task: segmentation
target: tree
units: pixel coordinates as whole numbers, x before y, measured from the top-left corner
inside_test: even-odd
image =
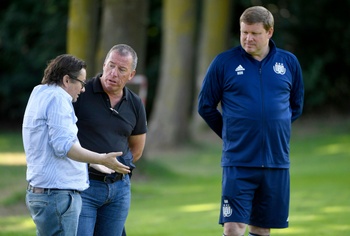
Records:
[[[116,44],[123,43],[127,44],[134,48],[138,55],[139,61],[137,69],[138,73],[144,73],[147,36],[146,32],[148,12],[148,0],[70,0],[69,9],[69,18],[67,38],[68,43],[67,48],[68,53],[72,54],[86,61],[88,66],[88,78],[92,77],[102,69],[103,62],[107,53],[112,46]]]
[[[102,7],[101,29],[98,50],[96,56],[96,68],[101,71],[103,62],[107,53],[113,45],[124,43],[129,45],[137,52],[139,60],[137,68],[137,73],[143,74],[145,71],[145,61],[147,36],[146,31],[147,27],[148,7],[148,0],[104,0]]]
[[[95,57],[97,38],[98,32],[99,4],[99,0],[70,0],[69,5],[69,19],[67,27],[67,52],[78,57],[82,59],[86,62],[88,66],[87,73],[87,78],[92,77],[95,73]]]
[[[200,29],[199,46],[197,54],[198,62],[197,60],[196,75],[196,85],[194,95],[194,100],[192,124],[190,129],[192,134],[198,134],[201,129],[205,125],[203,119],[198,115],[197,108],[198,101],[197,99],[200,88],[207,69],[210,63],[217,54],[227,49],[228,46],[229,32],[231,20],[231,0],[205,0],[202,12],[201,26]]]
[[[194,42],[196,29],[196,1],[192,0],[165,0],[163,7],[163,21],[162,60],[159,83],[153,110],[150,121],[146,148],[155,148],[175,145],[188,140],[189,136],[188,128],[191,111],[190,97],[193,90],[194,61],[193,59],[195,46]]]
[[[159,19],[163,12],[161,0],[59,0],[34,1],[30,0],[2,0],[0,4],[0,72],[0,119],[5,124],[10,121],[20,122],[30,93],[33,87],[40,82],[46,62],[60,54],[69,52],[85,60],[88,65],[88,77],[100,71],[105,54],[112,45],[119,42],[131,44],[137,51],[140,59],[137,72],[147,74],[149,87],[147,101],[147,112],[155,117],[152,113],[163,113],[152,103],[165,97],[155,97],[161,94],[159,87],[167,87],[159,83],[166,75],[163,66],[159,77],[160,54],[164,60],[166,54],[159,49],[162,40],[160,27],[161,23]],[[350,0],[343,0],[339,5],[327,0],[317,1],[317,10],[313,1],[260,0],[255,2],[265,6],[275,15],[275,32],[273,38],[278,46],[294,53],[298,58],[303,69],[305,88],[305,113],[323,111],[327,108],[334,108],[336,112],[349,112],[348,100],[350,99],[348,74],[350,45],[350,27],[347,23],[347,11],[350,5]],[[234,23],[230,28],[230,45],[238,45],[239,30],[238,17],[246,7],[252,6],[253,1],[241,0],[226,0],[233,4],[229,7],[224,6],[226,1],[216,0],[191,0],[187,3],[181,0],[170,0],[170,4],[176,9],[176,5],[195,4],[197,9],[190,12],[195,19],[200,6],[204,6],[203,15],[199,24],[193,27],[192,35],[197,38],[198,29],[202,27],[198,42],[200,48],[194,59],[199,59],[197,67],[192,61],[190,71],[196,71],[194,75],[185,82],[189,87],[195,84],[191,79],[196,78],[197,82],[190,96],[190,104],[183,103],[184,108],[194,107],[193,115],[197,116],[196,106],[197,92],[209,60],[215,54],[214,50],[220,51],[221,38],[225,37],[220,29],[225,26],[209,27],[224,18],[229,10],[236,16],[222,23]],[[188,54],[173,53],[187,61],[187,55],[193,57],[192,47]],[[196,116],[192,123],[194,128],[203,121]],[[178,17],[174,19],[180,22],[187,28],[189,23]],[[327,12],[327,20],[323,25],[319,22]],[[328,35],[328,37],[319,37],[315,43],[314,35]],[[173,39],[176,50],[181,41]],[[215,35],[216,39],[214,43],[209,40],[210,35]],[[150,119],[150,134],[155,125]],[[110,22],[111,26],[103,26],[103,22]],[[114,40],[101,42],[110,36]],[[99,59],[97,59],[97,45],[99,45]],[[149,7],[145,2],[150,3],[150,11],[145,10]],[[144,51],[144,46],[136,46],[146,44],[148,48]],[[150,13],[150,17],[144,16],[145,12]],[[218,32],[211,34],[210,29]],[[331,7],[336,9],[328,12]],[[66,17],[69,10],[70,17]],[[148,68],[145,73],[143,67]],[[186,66],[180,69],[190,68]],[[169,119],[167,115],[164,119]]]

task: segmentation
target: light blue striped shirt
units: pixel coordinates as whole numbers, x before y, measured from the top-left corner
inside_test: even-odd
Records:
[[[64,89],[59,86],[53,85],[38,85],[33,90],[28,101],[24,116],[22,130],[22,135],[27,164],[26,180],[34,187],[68,189],[73,189],[81,191],[87,189],[89,185],[88,179],[87,164],[75,161],[67,157],[67,153],[75,142],[79,142],[77,136],[77,128],[76,123],[77,121],[72,104],[72,98]]]

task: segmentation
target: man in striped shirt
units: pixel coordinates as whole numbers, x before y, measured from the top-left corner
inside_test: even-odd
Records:
[[[26,203],[37,229],[37,235],[76,235],[79,216],[82,204],[80,192],[89,187],[87,163],[101,164],[121,173],[130,173],[129,167],[118,162],[115,156],[120,156],[122,152],[115,152],[100,154],[81,147],[77,135],[78,130],[76,124],[77,120],[71,103],[76,101],[80,93],[85,91],[86,69],[85,62],[73,56],[65,54],[57,57],[50,62],[45,70],[41,84],[35,87],[30,96],[24,115],[22,130],[23,141],[27,164],[27,171],[26,178],[28,182],[26,197]]]

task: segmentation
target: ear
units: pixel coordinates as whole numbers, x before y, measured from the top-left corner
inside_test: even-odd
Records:
[[[130,81],[135,75],[136,74],[136,70],[134,70],[130,75],[128,80]]]
[[[275,28],[271,27],[268,32],[269,36],[270,39],[273,35],[274,29]]]
[[[69,78],[70,79],[68,75],[65,75],[62,80],[62,86],[64,87],[68,87],[69,82]]]

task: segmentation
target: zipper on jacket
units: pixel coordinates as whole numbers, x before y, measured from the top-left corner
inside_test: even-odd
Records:
[[[260,80],[261,98],[261,112],[262,120],[261,118],[262,125],[261,123],[262,131],[261,149],[261,159],[262,167],[266,166],[265,165],[264,161],[265,145],[265,138],[264,132],[265,134],[265,130],[264,123],[265,125],[264,110],[264,97],[262,72],[261,62],[260,64],[259,70]]]

